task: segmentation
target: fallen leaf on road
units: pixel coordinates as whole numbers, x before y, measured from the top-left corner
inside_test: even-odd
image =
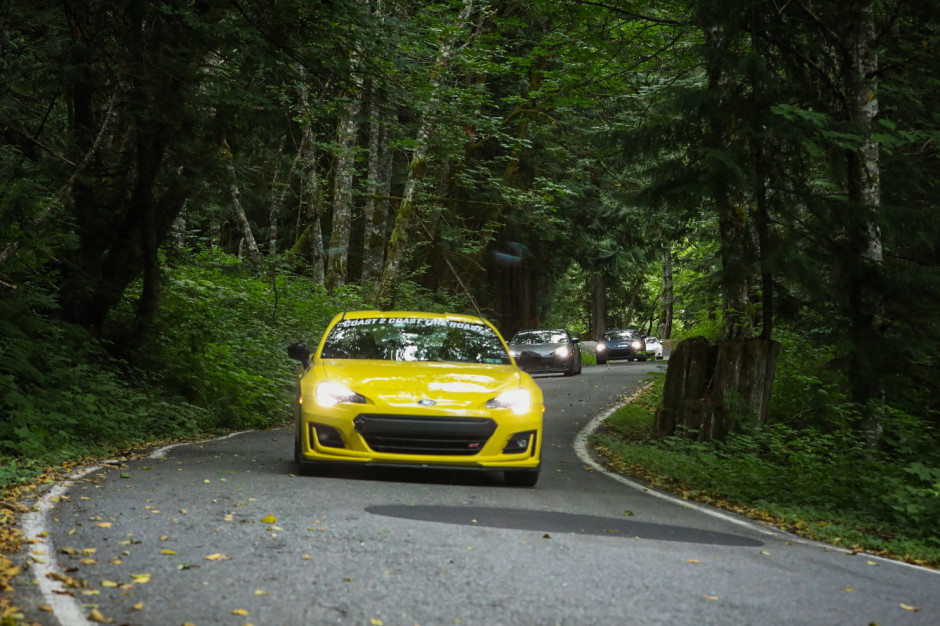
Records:
[[[92,609],[88,616],[89,621],[101,623],[110,623],[114,620],[105,617],[96,609]]]
[[[268,515],[262,519],[262,522],[266,524],[272,524],[277,522],[276,516],[272,515]]]
[[[702,598],[711,601],[715,601],[719,600],[719,597],[714,595],[704,594],[703,593]]]
[[[244,616],[248,616],[248,611],[245,609],[235,609],[230,612],[234,615]]]
[[[902,603],[901,602],[900,607],[901,608],[908,611],[917,612],[921,611],[921,607],[914,606]]]
[[[227,555],[220,553],[215,553],[205,557],[205,560],[214,561],[225,560],[229,560],[229,557]]]

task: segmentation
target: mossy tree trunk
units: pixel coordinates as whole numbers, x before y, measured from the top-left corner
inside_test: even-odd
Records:
[[[726,339],[711,345],[706,338],[696,337],[680,342],[669,358],[662,405],[657,412],[654,428],[656,436],[667,436],[683,430],[698,441],[722,440],[734,429],[742,425],[761,425],[766,421],[780,344],[775,341],[757,338],[743,339]]]

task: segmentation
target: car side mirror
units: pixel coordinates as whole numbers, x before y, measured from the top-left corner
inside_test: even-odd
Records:
[[[579,343],[580,341],[580,339],[576,337],[572,337],[571,340],[574,343]]]
[[[301,362],[306,369],[310,364],[310,352],[309,348],[305,342],[297,342],[288,346],[287,353],[288,351],[288,357]]]

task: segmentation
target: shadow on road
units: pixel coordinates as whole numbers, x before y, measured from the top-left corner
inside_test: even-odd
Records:
[[[661,541],[669,541],[743,547],[758,547],[764,545],[762,541],[732,534],[684,527],[614,518],[547,511],[503,508],[441,506],[386,505],[367,506],[366,511],[373,514],[407,519],[484,527],[592,535]]]

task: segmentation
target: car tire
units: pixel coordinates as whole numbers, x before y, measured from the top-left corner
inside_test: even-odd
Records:
[[[606,364],[607,360],[606,358],[602,357],[598,357],[596,358],[596,362],[598,365],[602,365]]]
[[[517,487],[534,487],[538,482],[540,470],[536,469],[533,470],[528,469],[524,470],[504,470],[504,480],[506,485]]]
[[[568,369],[563,373],[565,377],[576,375],[580,373],[580,362],[573,357],[569,363]]]

